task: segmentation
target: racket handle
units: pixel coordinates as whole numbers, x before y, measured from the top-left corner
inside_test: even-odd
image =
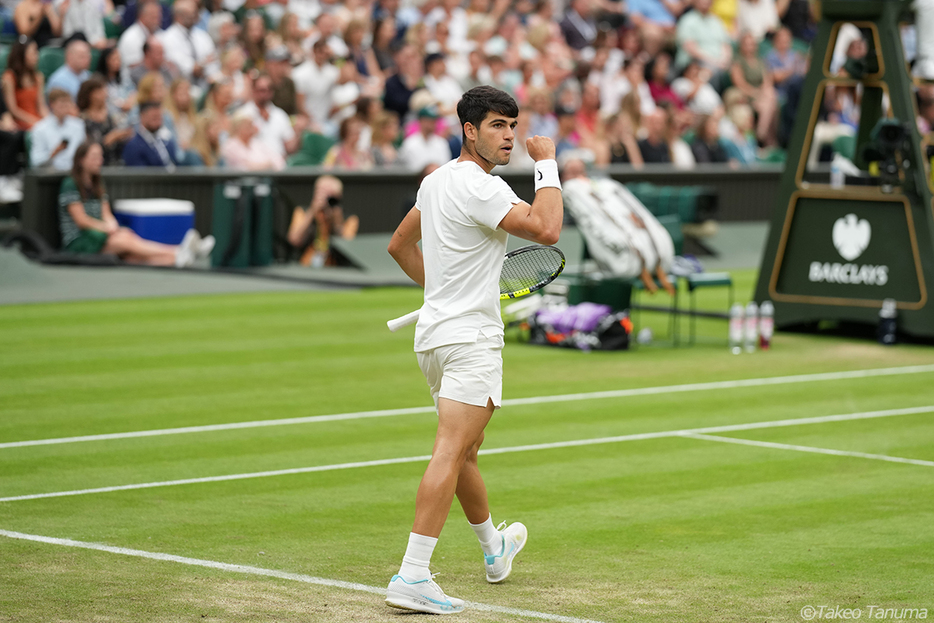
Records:
[[[416,323],[419,317],[420,310],[416,310],[401,317],[387,321],[387,325],[390,331],[394,332],[403,327]]]

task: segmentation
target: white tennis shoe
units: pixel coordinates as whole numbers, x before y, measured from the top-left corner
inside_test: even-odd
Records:
[[[510,575],[514,558],[523,548],[527,542],[528,530],[522,523],[516,522],[503,529],[507,523],[503,522],[496,528],[501,534],[503,542],[502,548],[499,554],[491,555],[484,555],[486,570],[486,578],[489,583],[500,583]]]
[[[400,575],[394,575],[390,582],[387,591],[386,603],[391,607],[407,610],[437,614],[446,614],[464,611],[464,601],[447,596],[441,588],[434,582],[433,577],[413,582],[408,582]]]

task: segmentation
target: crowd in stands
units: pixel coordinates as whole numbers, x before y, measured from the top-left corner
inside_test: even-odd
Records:
[[[28,166],[71,170],[75,151],[86,139],[102,145],[105,165],[162,167],[223,166],[247,170],[280,169],[291,164],[319,164],[338,171],[400,166],[416,171],[458,155],[461,137],[455,107],[464,90],[489,83],[514,95],[521,107],[512,167],[530,167],[533,161],[523,157],[525,137],[540,133],[554,138],[560,158],[578,157],[593,165],[663,163],[685,168],[709,162],[739,166],[777,157],[788,135],[787,102],[794,100],[808,65],[806,53],[816,28],[809,0],[235,0],[135,0],[121,6],[112,0],[2,0],[3,11],[18,33],[3,71],[3,111],[19,130],[30,132]],[[853,102],[844,95],[825,106],[845,123]],[[46,77],[43,60],[57,44],[63,51],[62,64]],[[858,38],[843,56],[863,55]]]

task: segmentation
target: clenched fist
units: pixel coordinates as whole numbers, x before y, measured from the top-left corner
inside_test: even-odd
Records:
[[[547,160],[556,158],[556,149],[552,140],[548,137],[537,135],[526,139],[526,146],[529,156],[535,161]]]

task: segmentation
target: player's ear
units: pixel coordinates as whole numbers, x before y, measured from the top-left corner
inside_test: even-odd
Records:
[[[464,125],[464,135],[469,139],[476,142],[477,134],[477,128],[471,122],[466,122]]]

